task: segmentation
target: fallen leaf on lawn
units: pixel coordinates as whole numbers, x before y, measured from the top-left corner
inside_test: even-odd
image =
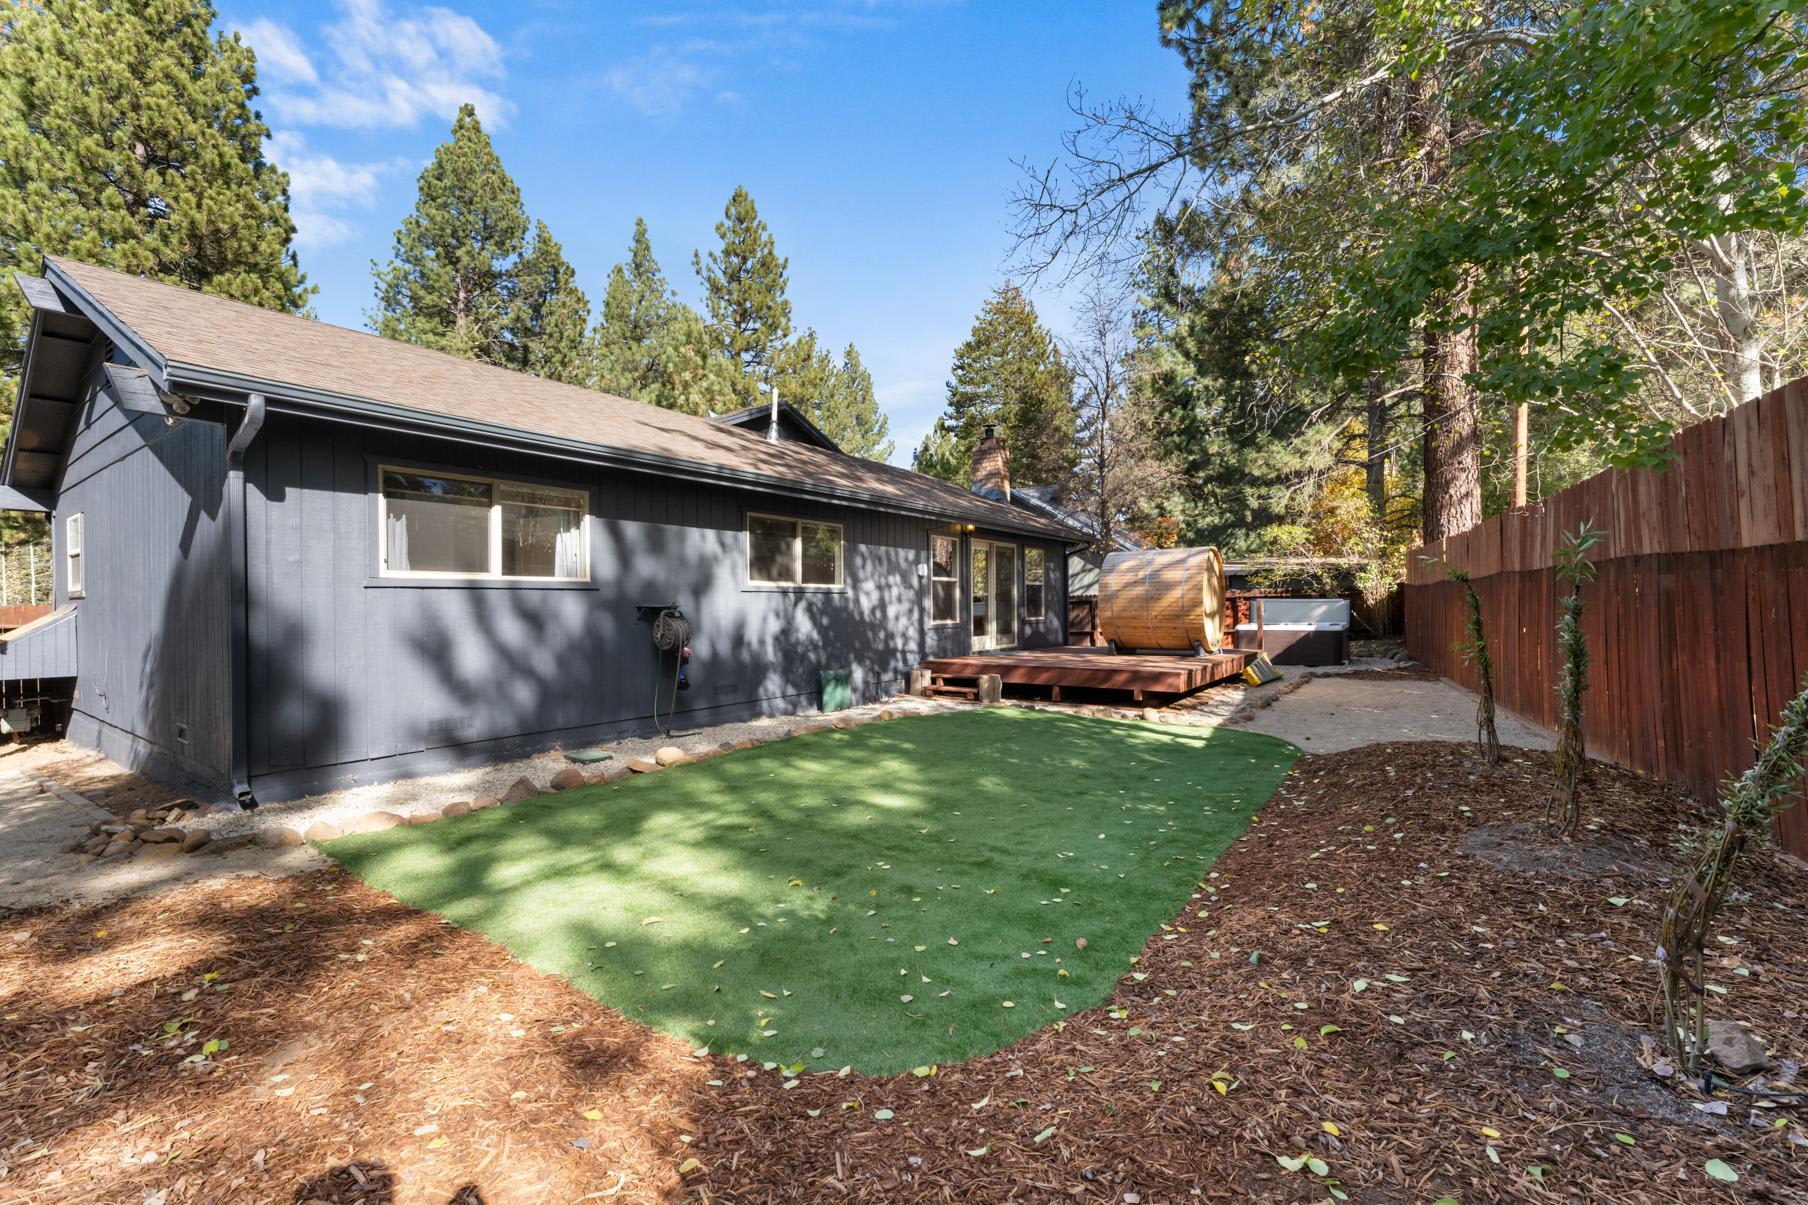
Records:
[[[1058,1127],[1051,1125],[1036,1135],[1033,1140],[1034,1144],[1039,1145],[1055,1134]]]
[[[988,1153],[990,1148],[988,1144],[977,1148],[967,1150],[966,1154],[973,1157],[979,1157]]]
[[[1303,1153],[1293,1157],[1275,1156],[1277,1163],[1289,1172],[1299,1172],[1306,1164],[1309,1156]]]
[[[604,1119],[604,1114],[600,1109],[592,1108],[584,1111],[582,1115],[585,1119],[592,1121],[600,1121]]]
[[[1341,1130],[1335,1123],[1328,1121],[1324,1121],[1320,1123],[1323,1131],[1335,1137],[1341,1136]]]
[[[681,1175],[686,1174],[701,1167],[701,1161],[695,1157],[689,1157],[682,1161],[678,1167],[678,1171]]]
[[[875,1120],[883,1121],[892,1119],[895,1115],[891,1109],[882,1109],[875,1110],[872,1115]]]
[[[1718,1180],[1730,1183],[1738,1181],[1740,1177],[1737,1172],[1721,1159],[1715,1158],[1707,1161],[1703,1167],[1706,1174]]]
[[[426,1145],[429,1149],[438,1149],[447,1145],[447,1139],[443,1137],[435,1137],[429,1141]]]

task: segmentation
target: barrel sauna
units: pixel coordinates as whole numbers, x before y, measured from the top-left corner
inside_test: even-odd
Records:
[[[1098,622],[1102,637],[1124,651],[1138,649],[1192,651],[1196,643],[1211,652],[1227,644],[1226,585],[1222,559],[1217,548],[1200,547],[1111,553],[1100,569],[1098,593]]]

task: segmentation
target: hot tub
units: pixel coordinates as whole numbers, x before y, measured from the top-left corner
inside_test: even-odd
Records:
[[[1343,665],[1349,661],[1350,603],[1343,599],[1260,598],[1252,601],[1256,621],[1237,625],[1234,645],[1241,648],[1260,648],[1274,663],[1307,666]]]

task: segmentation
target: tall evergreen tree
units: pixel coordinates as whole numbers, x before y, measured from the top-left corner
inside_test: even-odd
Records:
[[[216,10],[205,0],[38,0],[9,7],[0,28],[0,272],[39,272],[44,253],[65,255],[281,311],[299,311],[311,294],[293,253],[288,177],[263,157],[268,128],[251,104],[258,94],[254,53],[235,36],[210,33]],[[14,289],[0,296],[0,377],[16,378],[29,311]],[[10,409],[13,390],[8,382],[0,405]]]
[[[788,260],[777,255],[773,239],[745,187],[737,187],[726,206],[724,220],[715,227],[721,242],[721,249],[694,256],[693,265],[705,291],[709,331],[719,351],[737,364],[742,374],[736,388],[746,405],[756,403],[772,380],[778,359],[791,336],[791,305],[786,296]]]
[[[645,219],[637,216],[628,259],[612,267],[592,341],[598,388],[641,401],[661,374],[657,341],[670,323],[677,302],[654,255]]]
[[[818,399],[812,417],[816,425],[848,454],[865,459],[884,461],[890,459],[895,445],[889,434],[889,421],[877,404],[871,373],[863,365],[857,349],[851,342],[844,351],[841,362],[831,375],[822,397]]]
[[[737,406],[734,364],[717,352],[701,317],[675,297],[653,253],[644,219],[637,218],[628,260],[613,267],[591,342],[596,387],[611,393],[694,414],[729,411]]]
[[[519,367],[520,359],[509,339],[509,324],[514,311],[517,264],[529,226],[518,187],[505,171],[471,104],[460,107],[448,142],[441,144],[420,176],[417,204],[396,232],[392,257],[388,265],[376,266],[377,307],[372,317],[379,334],[495,364]]]
[[[588,386],[595,376],[586,328],[589,316],[589,301],[575,283],[575,273],[545,224],[536,220],[529,248],[516,267],[508,337],[514,352],[513,367],[544,378]]]
[[[1050,333],[1042,326],[1031,301],[1013,284],[999,287],[985,303],[967,340],[956,350],[944,416],[953,447],[927,455],[927,444],[918,454],[919,462],[936,466],[938,475],[961,484],[970,484],[972,451],[985,426],[997,424],[1009,450],[1013,480],[1019,484],[1061,484],[1071,475],[1077,459],[1072,377]]]
[[[962,455],[957,445],[956,435],[945,413],[938,417],[913,454],[913,468],[918,472],[950,481],[970,479],[971,462],[970,449],[966,456]]]

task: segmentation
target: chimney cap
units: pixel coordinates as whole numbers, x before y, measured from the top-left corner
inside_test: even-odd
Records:
[[[982,438],[990,439],[996,438],[997,430],[997,425],[994,423],[985,423],[982,428]]]

